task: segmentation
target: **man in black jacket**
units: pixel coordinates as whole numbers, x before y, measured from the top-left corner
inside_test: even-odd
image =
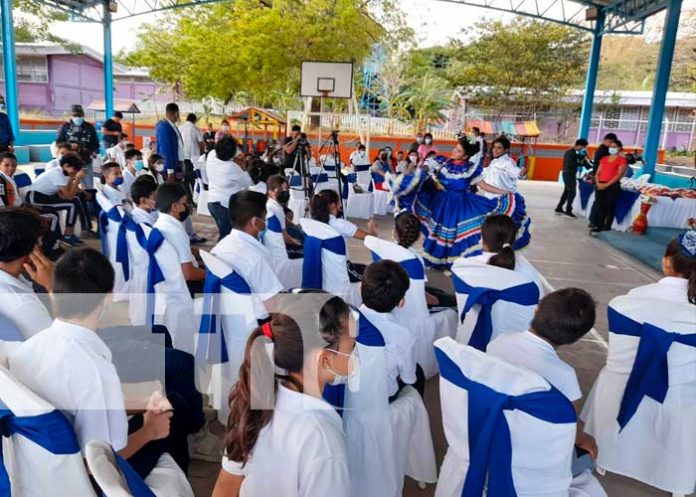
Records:
[[[563,158],[563,163],[562,176],[565,188],[560,200],[555,211],[558,214],[563,214],[571,218],[576,218],[572,211],[573,202],[576,195],[577,183],[577,175],[578,169],[582,168],[587,161],[586,149],[588,142],[586,139],[582,138],[576,141],[574,146],[565,152]],[[564,211],[563,207],[564,202],[566,206]]]
[[[84,111],[81,105],[77,104],[72,106],[71,110],[72,118],[60,127],[56,140],[57,143],[64,142],[69,143],[80,156],[86,164],[90,164],[92,158],[98,154],[100,145],[95,127],[90,123],[86,122],[84,118]]]

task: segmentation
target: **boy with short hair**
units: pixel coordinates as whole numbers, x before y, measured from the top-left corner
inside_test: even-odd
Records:
[[[134,207],[131,212],[131,216],[136,223],[141,224],[146,224],[152,227],[157,220],[156,197],[157,185],[155,179],[148,175],[137,179],[131,188],[131,198]]]
[[[392,312],[398,307],[402,307],[410,282],[408,275],[401,265],[391,260],[383,260],[371,264],[365,270],[361,286],[362,305],[359,311],[382,333],[385,343],[389,401],[395,400],[402,389],[407,385],[412,385],[423,395],[425,378],[421,367],[415,361],[416,337],[407,329],[399,324]]]
[[[279,221],[289,257],[294,258],[302,257],[302,242],[290,236],[286,228],[285,212],[283,206],[287,204],[290,197],[289,184],[287,179],[280,174],[276,174],[269,177],[266,182],[268,199],[266,203],[267,215],[276,217]]]
[[[64,142],[56,143],[55,148],[56,157],[47,162],[45,166],[45,172],[60,167],[60,158],[67,153],[72,152],[72,148],[70,144]]]
[[[102,166],[102,180],[103,184],[102,193],[112,204],[114,206],[122,205],[124,202],[127,196],[118,188],[123,184],[124,180],[120,165],[115,162],[110,162]]]
[[[578,407],[578,401],[582,395],[575,370],[558,356],[556,351],[559,347],[575,343],[593,328],[595,321],[595,303],[591,295],[579,288],[566,288],[548,294],[539,303],[529,330],[519,333],[502,334],[488,345],[487,353],[498,357],[514,365],[528,369],[540,375]],[[594,460],[597,456],[597,447],[594,439],[583,432],[583,425],[579,420],[575,445],[590,453]]]
[[[125,166],[123,170],[123,182],[119,188],[129,199],[130,197],[130,190],[132,185],[144,169],[144,163],[141,152],[136,149],[125,150],[124,158],[125,156]]]

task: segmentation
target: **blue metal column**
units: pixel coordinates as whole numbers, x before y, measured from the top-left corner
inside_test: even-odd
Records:
[[[103,25],[103,33],[104,55],[103,59],[104,79],[105,120],[109,118],[113,115],[114,109],[114,92],[113,69],[113,60],[111,36],[111,13],[109,10],[109,1],[105,0],[104,4]]]
[[[599,67],[604,25],[605,15],[603,10],[599,10],[598,17],[596,21],[592,44],[590,52],[583,99],[578,138],[582,138],[589,139],[589,134],[593,109],[593,101],[596,87],[597,75]]]
[[[19,109],[16,70],[15,43],[12,10],[12,0],[0,0],[0,10],[2,25],[2,47],[4,78],[4,91],[7,113],[16,138],[20,131]]]
[[[671,70],[682,4],[682,0],[670,0],[665,19],[662,41],[658,61],[657,73],[650,110],[644,152],[645,168],[643,172],[651,174],[651,179],[654,177],[660,143],[660,138],[664,114],[667,90],[668,90]]]

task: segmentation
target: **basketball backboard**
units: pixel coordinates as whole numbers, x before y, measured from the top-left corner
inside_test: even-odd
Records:
[[[317,97],[340,98],[348,99],[352,98],[353,84],[353,62],[331,62],[303,61],[301,68],[301,97]]]

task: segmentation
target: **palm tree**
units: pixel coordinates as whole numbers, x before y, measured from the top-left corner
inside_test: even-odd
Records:
[[[409,89],[405,93],[406,105],[412,110],[413,120],[416,131],[424,130],[430,124],[434,122],[443,121],[447,118],[443,111],[447,110],[454,105],[453,98],[453,92],[446,81],[428,72],[411,84]]]

